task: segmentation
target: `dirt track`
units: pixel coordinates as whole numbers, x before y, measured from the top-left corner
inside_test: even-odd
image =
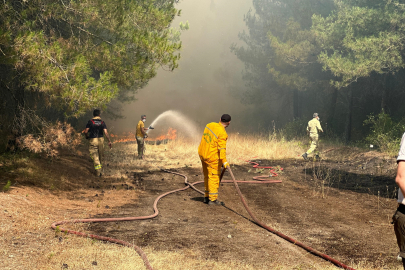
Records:
[[[382,163],[386,162],[388,167],[393,161],[370,160],[365,158],[356,164],[352,162],[300,162],[296,160],[270,161],[260,160],[260,164],[274,166],[279,165],[284,168],[284,172],[279,178],[284,182],[280,184],[240,184],[241,190],[257,217],[270,226],[296,239],[349,265],[364,263],[375,268],[399,266],[395,258],[397,251],[394,233],[390,221],[396,204],[395,199],[385,198],[395,196],[395,184],[390,171],[384,173]],[[190,189],[164,198],[158,205],[161,214],[153,220],[107,224],[93,224],[90,229],[96,233],[122,239],[143,246],[151,246],[158,250],[167,250],[196,249],[203,251],[205,258],[224,261],[238,260],[254,265],[256,269],[270,269],[277,265],[295,265],[299,262],[302,269],[310,269],[314,262],[323,263],[321,259],[314,256],[255,225],[249,219],[232,184],[222,184],[220,190],[220,200],[225,201],[226,207],[208,206],[202,203],[202,196]],[[153,200],[164,192],[184,186],[184,178],[157,171],[143,173],[128,172],[134,188],[144,190],[137,200],[112,211],[108,217],[145,215],[151,213]],[[250,164],[233,167],[234,175],[241,180],[248,180],[257,175]],[[191,168],[177,168],[176,171],[187,174],[191,183],[202,179],[200,170]],[[380,174],[375,176],[377,164],[381,167]]]

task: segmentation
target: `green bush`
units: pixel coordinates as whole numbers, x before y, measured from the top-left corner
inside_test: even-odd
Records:
[[[297,118],[292,121],[287,123],[284,127],[282,131],[283,135],[285,136],[287,140],[297,139],[302,137],[307,136],[306,130],[308,123],[308,119],[302,118]]]
[[[402,136],[405,130],[405,126],[403,121],[396,122],[386,113],[383,111],[375,116],[372,114],[364,121],[364,125],[370,125],[371,127],[370,133],[368,135],[365,139],[366,142],[374,145],[378,147],[382,152],[386,152],[392,155],[397,154]]]
[[[5,192],[9,190],[11,185],[11,181],[9,180],[8,180],[6,185],[4,186],[3,187],[3,191]]]

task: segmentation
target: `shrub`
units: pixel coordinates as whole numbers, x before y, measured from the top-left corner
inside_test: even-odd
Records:
[[[302,118],[297,118],[292,121],[287,123],[284,127],[282,132],[284,136],[285,136],[287,140],[291,140],[304,137],[307,133],[306,134],[306,130],[308,123],[308,119]]]
[[[364,121],[364,125],[371,125],[371,129],[369,135],[364,139],[369,143],[375,145],[383,152],[386,152],[390,154],[395,155],[398,151],[403,132],[405,131],[405,126],[403,121],[396,122],[386,113],[383,111],[375,116],[372,114]]]
[[[25,149],[35,153],[45,153],[49,157],[54,157],[58,155],[58,148],[69,148],[71,149],[79,145],[81,141],[80,134],[76,133],[72,126],[66,122],[64,123],[58,122],[54,124],[48,124],[43,126],[38,133],[25,135],[17,138],[17,144],[20,149]]]
[[[4,187],[3,185],[2,191],[3,190],[5,192],[9,190],[11,185],[11,181],[9,179]]]

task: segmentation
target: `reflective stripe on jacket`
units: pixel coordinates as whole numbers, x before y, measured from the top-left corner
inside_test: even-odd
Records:
[[[201,160],[209,163],[214,162],[218,162],[220,159],[224,165],[226,161],[226,144],[228,136],[222,124],[213,122],[208,124],[205,128],[198,150],[199,155]]]

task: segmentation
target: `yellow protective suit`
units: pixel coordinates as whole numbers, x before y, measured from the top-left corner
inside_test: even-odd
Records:
[[[208,124],[205,128],[198,150],[198,153],[201,160],[203,169],[204,177],[205,193],[205,197],[209,197],[209,201],[216,201],[218,196],[219,180],[222,165],[227,166],[228,164],[226,158],[226,143],[228,136],[222,124],[213,122]]]
[[[318,134],[319,132],[323,132],[323,130],[320,124],[320,121],[316,118],[314,118],[308,122],[307,131],[309,134],[311,141],[311,145],[306,154],[309,154],[315,151],[317,152],[319,135]]]

